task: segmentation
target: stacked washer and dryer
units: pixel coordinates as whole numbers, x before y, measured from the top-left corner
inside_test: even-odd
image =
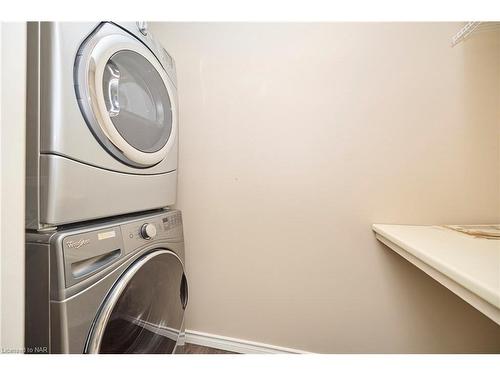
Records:
[[[145,23],[70,23],[28,22],[26,209],[26,351],[34,353],[173,353],[182,346],[184,333],[184,312],[187,304],[188,292],[184,266],[184,249],[181,211],[169,208],[176,200],[178,131],[175,63],[164,48],[153,38]]]

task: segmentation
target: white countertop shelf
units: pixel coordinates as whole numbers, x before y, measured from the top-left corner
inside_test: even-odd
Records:
[[[425,226],[373,224],[377,239],[422,270],[487,316],[500,325],[500,240],[474,237],[474,236],[441,226]]]

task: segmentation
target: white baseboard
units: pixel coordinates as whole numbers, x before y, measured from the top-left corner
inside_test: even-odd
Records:
[[[309,352],[291,348],[276,346],[268,344],[229,337],[211,334],[197,331],[187,330],[179,335],[179,331],[168,327],[161,327],[131,316],[123,315],[122,318],[147,330],[154,333],[168,338],[175,341],[179,338],[178,345],[184,345],[184,343],[188,343],[244,354],[313,354]]]
[[[186,330],[185,342],[188,343],[210,347],[242,354],[311,354],[311,352],[290,348],[271,345],[263,343],[250,341],[241,339],[222,336],[196,331]]]

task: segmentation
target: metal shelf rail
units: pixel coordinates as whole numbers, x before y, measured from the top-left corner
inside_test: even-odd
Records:
[[[490,31],[496,31],[500,30],[500,22],[490,22],[472,21],[467,23],[452,37],[451,46],[453,47],[465,40],[473,34],[481,32]]]

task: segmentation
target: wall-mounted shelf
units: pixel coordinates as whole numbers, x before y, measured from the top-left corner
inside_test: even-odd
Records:
[[[448,227],[433,226],[390,225],[376,224],[372,226],[376,234],[376,238],[474,307],[500,325],[500,240],[482,237],[461,232]]]
[[[458,44],[466,39],[473,34],[488,31],[495,31],[500,30],[500,22],[492,22],[470,21],[472,22],[467,22],[465,26],[460,29],[452,38],[451,43],[452,47]]]

